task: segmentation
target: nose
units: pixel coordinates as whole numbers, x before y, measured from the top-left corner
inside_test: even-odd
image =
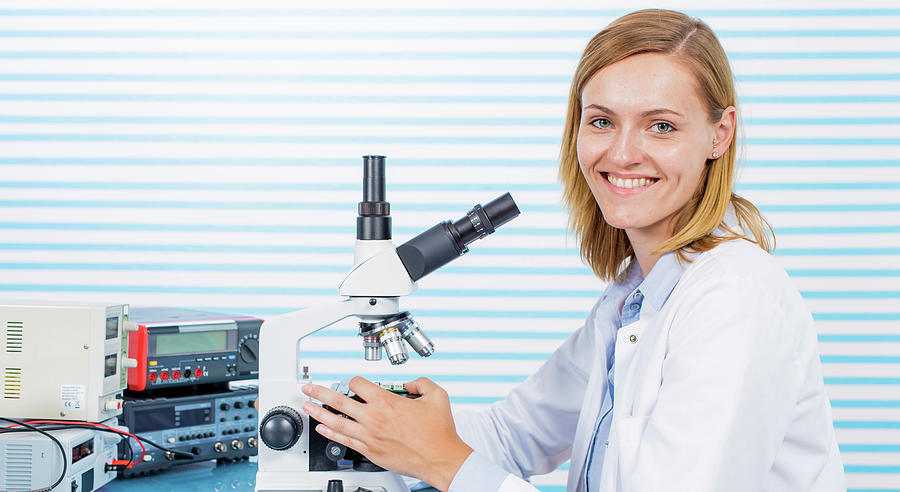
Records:
[[[615,134],[608,151],[608,158],[610,162],[617,167],[626,168],[635,164],[640,164],[643,153],[639,144],[639,137],[628,131],[622,131]]]

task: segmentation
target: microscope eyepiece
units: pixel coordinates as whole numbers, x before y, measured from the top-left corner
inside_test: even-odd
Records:
[[[363,201],[359,203],[357,222],[357,239],[364,240],[382,240],[391,239],[391,228],[390,205],[386,200],[385,173],[385,156],[368,155],[363,157],[364,166],[363,181]]]
[[[508,192],[483,206],[477,204],[463,217],[454,222],[446,221],[436,225],[398,247],[397,252],[412,280],[416,281],[468,251],[467,245],[476,240],[491,234],[499,227],[519,215],[520,211]]]

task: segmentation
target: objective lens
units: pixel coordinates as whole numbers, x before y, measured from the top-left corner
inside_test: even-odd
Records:
[[[389,328],[379,332],[379,340],[387,355],[392,365],[399,365],[405,363],[408,359],[408,355],[400,333],[397,328]]]
[[[411,318],[407,318],[406,322],[401,329],[401,335],[420,356],[427,357],[433,353],[434,345],[427,335],[420,329],[416,321]]]
[[[381,360],[382,354],[381,346],[377,336],[364,336],[363,343],[365,355],[365,360],[370,361],[376,361]]]

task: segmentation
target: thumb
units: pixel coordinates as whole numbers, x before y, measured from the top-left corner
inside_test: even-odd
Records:
[[[411,382],[405,383],[406,390],[413,394],[417,394],[423,396],[423,397],[436,392],[443,392],[443,389],[438,385],[429,379],[424,377],[421,377]]]

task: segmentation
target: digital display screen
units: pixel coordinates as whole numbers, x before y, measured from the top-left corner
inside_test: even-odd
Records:
[[[93,454],[94,448],[94,442],[92,438],[72,448],[71,461],[73,465],[77,462],[84,458]]]
[[[134,433],[149,432],[174,427],[175,418],[174,417],[174,407],[165,407],[167,408],[138,411],[135,411],[134,418]]]
[[[175,406],[175,427],[183,427],[207,424],[211,423],[212,413],[210,403],[199,403],[195,404]]]
[[[228,331],[204,331],[202,332],[162,334],[155,335],[155,350],[153,354],[157,356],[167,355],[197,353],[226,351],[228,342]]]
[[[150,432],[158,430],[209,424],[212,422],[212,407],[210,402],[172,406],[134,412],[134,432]]]
[[[117,354],[112,354],[105,356],[105,360],[104,377],[108,377],[116,374],[117,370]]]
[[[107,340],[115,338],[118,336],[118,316],[111,317],[107,317],[106,320],[105,339]]]

